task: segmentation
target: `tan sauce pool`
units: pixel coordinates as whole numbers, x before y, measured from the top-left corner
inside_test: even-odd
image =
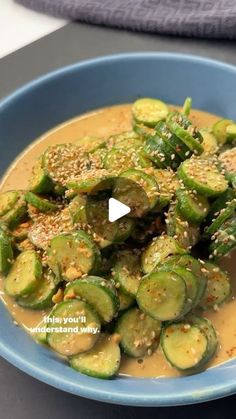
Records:
[[[59,143],[72,142],[83,136],[90,136],[105,137],[131,129],[131,105],[119,105],[90,113],[66,122],[43,135],[24,152],[18,158],[12,165],[7,172],[1,184],[0,189],[2,191],[14,189],[26,189],[32,168],[38,156],[41,155],[48,145]],[[236,300],[232,300],[231,302],[223,305],[218,312],[212,311],[205,314],[213,323],[219,335],[220,347],[217,355],[211,363],[210,366],[216,365],[236,356],[236,321],[234,321],[236,312]],[[170,367],[159,349],[152,356],[145,358],[141,364],[140,360],[123,357],[120,370],[121,374],[143,377],[151,377],[178,376],[179,374],[174,368]],[[0,278],[0,297],[2,301],[13,316],[16,322],[26,329],[37,326],[45,313],[41,311],[33,311],[21,308],[9,297],[3,294],[3,282]],[[195,125],[200,128],[212,125],[219,117],[201,111],[193,110],[190,116]],[[230,273],[233,281],[236,271],[229,259],[225,259],[223,263]]]

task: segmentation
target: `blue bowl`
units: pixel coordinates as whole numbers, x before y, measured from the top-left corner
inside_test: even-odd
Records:
[[[226,64],[198,57],[166,53],[139,53],[110,56],[96,59],[73,65],[51,73],[32,82],[15,92],[0,103],[0,172],[3,172],[16,156],[38,136],[52,127],[81,113],[102,107],[132,101],[139,96],[156,96],[170,103],[179,104],[183,102],[186,96],[193,96],[194,107],[235,119],[236,113],[235,93],[236,89],[236,68]],[[144,379],[121,377],[111,380],[101,380],[81,375],[73,370],[54,353],[46,348],[36,344],[22,329],[14,326],[10,316],[4,306],[0,303],[0,355],[25,372],[46,383],[65,391],[88,398],[116,404],[143,406],[165,406],[190,404],[218,398],[234,393],[236,389],[236,359],[193,376],[178,378]]]

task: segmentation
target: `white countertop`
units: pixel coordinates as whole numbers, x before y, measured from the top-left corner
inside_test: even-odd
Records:
[[[0,58],[44,36],[58,29],[68,23],[64,20],[51,17],[29,10],[17,4],[12,0],[0,0]]]

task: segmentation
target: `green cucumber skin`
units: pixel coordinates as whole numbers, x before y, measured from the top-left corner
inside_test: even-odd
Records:
[[[54,304],[52,300],[53,294],[54,296],[59,287],[59,283],[57,283],[52,278],[50,281],[48,289],[48,293],[47,293],[42,301],[38,300],[38,293],[39,293],[42,286],[42,285],[41,281],[38,286],[35,291],[32,292],[29,296],[24,298],[20,298],[20,297],[16,299],[18,305],[24,308],[30,309],[33,310],[43,310],[52,307]],[[41,280],[42,281],[44,280],[44,276]]]
[[[138,290],[139,285],[141,278],[141,268],[136,271],[137,276],[137,280],[133,278],[132,281],[133,282],[132,287],[127,283],[127,279],[125,275],[130,275],[125,271],[123,278],[122,271],[125,265],[129,271],[129,266],[127,266],[127,262],[132,264],[131,268],[134,270],[140,266],[140,258],[131,251],[120,251],[117,256],[117,260],[115,264],[112,269],[113,277],[114,281],[119,284],[119,288],[123,293],[127,295],[135,298]],[[131,275],[133,273],[131,269]]]
[[[21,191],[20,191],[18,199],[12,209],[11,209],[6,213],[4,215],[1,219],[7,226],[10,230],[12,230],[16,228],[20,223],[26,219],[28,215],[27,210],[27,205],[25,201],[25,193]]]
[[[68,296],[72,290],[74,293],[76,298],[86,299],[87,303],[94,307],[96,311],[104,323],[108,323],[115,317],[118,312],[120,306],[119,301],[117,294],[116,289],[112,283],[112,282],[103,278],[94,276],[88,276],[87,278],[75,280],[66,287],[64,293],[64,297]],[[109,298],[111,303],[112,311],[109,315],[106,313],[99,311],[99,307],[92,303],[86,296],[86,289],[83,293],[83,285],[90,285],[94,287],[94,291],[96,294],[96,289],[100,289],[101,291],[106,293]]]
[[[7,295],[17,298],[18,297],[26,297],[36,289],[37,285],[38,285],[42,275],[42,264],[40,259],[38,255],[35,251],[28,250],[23,252],[16,258],[16,259],[9,272],[5,279],[4,288],[5,291]],[[12,272],[14,272],[15,266],[15,264],[20,264],[22,259],[31,254],[34,258],[34,272],[33,270],[34,279],[30,284],[26,284],[24,288],[18,291],[14,290],[14,285],[12,289],[11,278]],[[19,275],[19,271],[15,273]]]
[[[183,128],[179,126],[176,122],[170,120],[166,122],[171,132],[175,134],[181,141],[183,141],[186,146],[195,154],[202,154],[204,150],[200,143],[193,137]]]
[[[5,276],[7,275],[11,267],[11,263],[13,260],[13,251],[11,241],[9,237],[5,232],[0,229],[0,273],[4,275]]]
[[[160,136],[172,147],[174,153],[176,153],[181,161],[185,160],[188,157],[192,154],[191,150],[175,135],[170,131],[167,125],[164,121],[160,121],[156,126],[155,129]]]
[[[45,194],[52,192],[53,188],[53,183],[49,176],[47,175],[42,166],[42,158],[40,158],[36,163],[33,169],[33,172],[30,179],[29,186],[29,190],[34,193]]]
[[[180,212],[185,218],[185,219],[191,223],[196,224],[200,224],[203,222],[207,215],[210,207],[208,202],[206,198],[200,196],[199,199],[203,200],[203,205],[204,209],[200,210],[199,208],[199,210],[194,207],[191,202],[192,197],[188,195],[189,192],[185,190],[180,189],[176,191],[176,192],[178,203],[178,209]]]
[[[0,193],[0,218],[3,216],[13,208],[19,197],[19,192],[17,191],[6,191],[8,192],[4,192]],[[6,198],[6,201],[4,205],[3,202],[5,200]]]
[[[207,287],[203,296],[200,302],[200,306],[204,309],[208,309],[212,308],[216,305],[218,306],[222,304],[227,301],[232,294],[232,289],[230,279],[225,272],[216,265],[210,262],[205,262],[204,266],[204,270],[207,281]],[[223,291],[223,295],[214,296],[212,293],[212,290],[209,290],[208,286],[212,280],[215,283],[219,274],[219,280],[224,280],[225,284]],[[217,290],[215,286],[214,287],[213,294]]]
[[[33,206],[43,213],[52,212],[56,210],[57,209],[57,205],[44,198],[40,197],[32,192],[28,191],[25,195],[25,199],[27,203]]]
[[[198,325],[203,331],[206,335],[208,339],[208,350],[206,355],[203,361],[203,365],[210,361],[217,351],[219,342],[218,341],[217,333],[209,319],[208,319],[204,317],[200,317],[192,313],[187,316],[187,319],[190,323]]]
[[[106,371],[105,368],[105,364],[103,371],[99,371],[94,368],[93,369],[93,365],[84,367],[86,366],[79,365],[79,359],[80,355],[76,355],[72,357],[69,358],[70,366],[77,371],[81,373],[95,378],[106,379],[110,379],[117,374],[117,373],[119,369],[121,358],[121,354],[119,346],[120,345],[114,344],[115,349],[117,353],[115,361],[113,367],[110,371]],[[91,350],[92,353],[96,352],[96,348],[99,343],[99,339],[98,341],[95,345]],[[99,351],[104,352],[104,348],[100,348],[97,355],[99,358],[99,354],[101,352]],[[112,339],[111,335],[109,338]],[[84,353],[85,355],[86,357],[86,353]],[[104,336],[105,338],[105,333]],[[101,339],[102,335],[100,338]]]
[[[204,196],[208,198],[215,198],[222,194],[227,188],[227,185],[225,185],[225,189],[223,190],[218,191],[212,190],[212,189],[197,182],[192,178],[190,179],[186,174],[184,170],[184,163],[183,163],[179,166],[178,171],[178,177],[184,182],[185,186],[189,188],[190,189],[196,190],[199,194]]]
[[[210,226],[209,226],[205,228],[203,237],[209,237],[215,234],[221,227],[224,223],[226,221],[233,216],[234,213],[236,208],[236,200],[234,200],[226,207],[224,209],[215,219]]]

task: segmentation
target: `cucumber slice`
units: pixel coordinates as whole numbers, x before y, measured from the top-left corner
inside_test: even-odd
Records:
[[[47,250],[51,239],[56,236],[63,234],[67,234],[75,231],[75,227],[72,222],[68,207],[61,210],[51,213],[38,213],[35,217],[34,222],[30,228],[28,233],[28,237],[34,246],[40,249]]]
[[[211,225],[205,228],[204,233],[204,237],[209,237],[215,234],[221,227],[225,221],[226,221],[234,215],[236,208],[236,199],[235,197],[232,201],[225,203],[225,207],[221,209],[222,210],[216,212],[218,215],[214,217],[213,221]]]
[[[51,268],[57,277],[60,277],[67,281],[72,281],[79,278],[85,274],[96,272],[101,259],[100,252],[98,248],[89,235],[82,231],[78,231],[75,233],[56,236],[51,240],[48,251],[48,263]]]
[[[29,190],[34,193],[45,194],[50,193],[53,189],[53,183],[49,176],[46,173],[42,166],[42,157],[40,157],[35,164],[33,168],[29,183]]]
[[[57,209],[57,205],[47,199],[40,197],[42,196],[37,195],[32,192],[28,191],[27,193],[26,191],[25,198],[26,202],[39,210],[39,211],[44,213],[56,211]]]
[[[208,340],[206,334],[201,329],[201,328],[195,325],[190,325],[189,323],[182,322],[175,324],[167,325],[163,330],[161,336],[161,344],[165,357],[172,366],[182,371],[193,369],[195,369],[201,365],[205,359],[208,352]]]
[[[4,216],[5,214],[13,208],[17,201],[19,197],[19,193],[16,191],[6,191],[8,192],[4,192],[0,193],[0,217]]]
[[[186,249],[186,252],[190,250],[200,239],[200,230],[198,226],[194,224],[190,224],[180,213],[175,203],[170,205],[166,220],[167,227],[167,231],[168,235],[173,236],[177,241],[181,247]]]
[[[1,229],[0,230],[0,274],[7,275],[11,267],[11,266],[13,259],[13,253],[11,241],[10,237]]]
[[[87,352],[74,356],[70,358],[70,363],[71,367],[83,374],[94,377],[98,378],[107,379],[113,377],[118,371],[121,357],[119,345],[115,340],[114,336],[110,336],[106,334],[101,334],[98,341],[92,349]]]
[[[79,298],[86,302],[95,309],[98,315],[99,315],[103,322],[110,322],[114,318],[118,311],[119,307],[119,300],[114,286],[111,281],[99,277],[93,276],[88,276],[87,278],[81,279],[74,281],[66,287],[64,293],[65,299],[75,298]]]
[[[44,344],[42,345],[47,345],[47,336],[46,329],[47,325],[43,319],[36,327],[37,328],[33,330],[35,331],[30,332],[30,333],[37,343]]]
[[[158,212],[169,204],[172,198],[175,194],[177,190],[180,186],[180,184],[175,172],[170,169],[155,169],[151,168],[151,170],[149,169],[148,173],[154,177],[158,184],[160,196],[159,197],[159,201],[154,209],[154,210]]]
[[[79,138],[73,143],[73,144],[89,152],[92,152],[97,149],[104,146],[105,143],[103,138],[101,138],[93,136],[84,136]]]
[[[55,281],[54,275],[49,273],[45,271],[40,281],[35,290],[26,297],[18,297],[17,300],[18,305],[25,308],[35,310],[43,310],[52,306],[53,305],[52,296],[56,293],[58,286]]]
[[[130,169],[121,173],[120,176],[122,178],[126,178],[138,185],[136,189],[135,186],[132,191],[131,183],[127,182],[127,189],[122,181],[119,189],[119,179],[117,182],[115,187],[113,191],[113,197],[119,200],[132,208],[135,208],[135,205],[138,199],[137,195],[139,188],[142,188],[145,192],[149,202],[149,208],[146,208],[146,204],[142,206],[144,212],[153,209],[158,202],[159,198],[159,188],[157,183],[154,177],[143,172],[143,171],[135,169]],[[140,216],[144,214],[136,214],[134,210],[134,216]],[[132,214],[129,215],[132,216]]]
[[[231,184],[232,184],[235,190],[236,187],[236,147],[233,148],[224,152],[219,155],[219,161],[222,167],[223,167],[223,171],[225,175],[226,179],[228,179]]]
[[[182,109],[183,116],[184,115],[188,117],[191,111],[192,105],[192,99],[191,97],[187,97],[184,102]]]
[[[231,142],[235,141],[236,137],[236,123],[232,123],[234,124],[231,124],[226,127],[227,141],[227,142]]]
[[[137,293],[141,278],[140,258],[138,253],[134,251],[128,250],[124,250],[117,253],[117,259],[115,264],[112,269],[112,276],[115,282],[119,284],[119,289],[124,293],[131,296],[135,297]]]
[[[78,194],[70,203],[68,208],[72,219],[72,222],[75,224],[79,223],[80,224],[87,224],[86,207],[86,197],[82,195]]]
[[[231,284],[230,279],[227,274],[216,265],[207,261],[204,265],[204,274],[207,279],[207,287],[203,297],[200,303],[201,307],[205,309],[211,308],[219,305],[225,302],[230,296],[232,292]]]
[[[164,262],[167,257],[172,255],[179,254],[183,254],[187,253],[186,249],[183,249],[173,237],[167,236],[161,236],[159,237],[155,237],[145,250],[143,252],[141,258],[141,263],[142,269],[144,273],[149,273],[155,269],[159,265]]]
[[[178,205],[178,209],[184,218],[191,223],[196,224],[201,224],[206,217],[210,207],[208,201],[205,197],[195,193],[191,190],[181,188],[176,191]]]
[[[203,154],[207,156],[208,155],[216,154],[216,151],[217,153],[219,147],[215,136],[210,132],[206,129],[201,129],[200,132],[203,138],[202,146],[204,150],[203,153]]]
[[[27,250],[29,251],[22,252],[16,259],[10,271],[5,280],[4,287],[6,294],[13,297],[27,296],[35,290],[38,285],[42,275],[42,264],[37,253],[32,250]]]
[[[185,116],[178,112],[174,112],[169,114],[167,120],[167,124],[171,132],[175,135],[187,146],[189,150],[195,154],[202,154],[203,148],[201,144],[202,140],[201,134],[196,129],[191,123]]]
[[[219,212],[227,206],[230,202],[236,198],[236,195],[234,190],[230,188],[228,188],[225,192],[218,197],[212,204],[210,208],[210,210],[207,216],[206,221],[208,224],[212,222],[219,214]]]
[[[47,331],[47,341],[51,348],[62,355],[69,356],[88,351],[95,345],[99,337],[101,327],[99,319],[95,311],[86,303],[80,300],[74,299],[72,300],[64,301],[56,305],[52,311],[48,322],[47,329],[50,328],[50,331]],[[53,320],[57,320],[54,325]]]
[[[212,237],[212,242],[209,247],[209,250],[211,254],[210,257],[216,260],[232,252],[236,247],[236,220],[234,216],[233,218],[226,221],[221,227]]]
[[[178,267],[178,262],[174,261],[173,264],[169,261],[168,263],[168,261],[162,265],[159,269],[159,271],[161,270],[169,272],[174,272],[184,280],[186,286],[187,298],[185,307],[184,314],[188,313],[192,308],[196,306],[197,298],[198,300],[198,280],[194,274],[186,269],[185,267],[179,266]]]
[[[109,185],[112,180],[112,178],[105,169],[96,169],[96,171],[92,170],[84,173],[77,179],[73,180],[69,180],[66,185],[67,188],[70,189],[74,190],[77,194],[82,193],[88,193],[92,192],[98,187],[101,185],[105,186],[109,186]]]
[[[182,160],[184,160],[192,154],[192,153],[183,141],[180,140],[177,136],[172,133],[167,125],[164,121],[159,121],[155,128],[156,132],[172,147],[174,153],[178,155],[182,162]]]
[[[192,158],[183,162],[180,166],[178,170],[178,175],[180,179],[184,182],[185,186],[193,190],[195,190],[200,194],[206,197],[216,197],[223,193],[227,188],[228,184],[222,173],[220,173],[215,163],[212,159],[200,158]]]
[[[70,143],[64,144],[58,144],[48,147],[48,148],[43,155],[42,160],[42,165],[45,172],[52,180],[56,184],[64,188],[67,184],[69,179],[76,178],[88,168],[90,167],[90,163],[87,154],[79,147],[75,145]]]
[[[128,309],[129,308],[134,305],[135,301],[135,299],[130,295],[123,293],[119,288],[117,292],[118,293],[119,303],[119,311],[123,311]]]
[[[19,224],[27,218],[27,205],[24,198],[24,193],[20,192],[17,200],[11,209],[3,215],[1,220],[7,225],[10,230],[12,230],[16,228]]]
[[[219,145],[224,145],[227,141],[227,128],[228,126],[233,124],[233,121],[228,119],[222,119],[218,121],[212,126],[212,132],[213,134],[216,138]]]
[[[180,318],[185,313],[187,300],[187,290],[185,282],[180,276],[173,272],[169,272],[159,271],[160,272],[155,272],[148,275],[143,278],[140,284],[137,295],[137,302],[141,310],[143,311],[155,319],[162,321],[167,321]]]
[[[142,357],[148,354],[149,351],[153,352],[157,347],[159,342],[159,338],[161,329],[161,324],[159,320],[156,320],[145,314],[137,308],[132,308],[127,311],[118,319],[116,327],[116,331],[121,337],[120,345],[122,349],[128,356],[137,358],[138,357]]]
[[[218,340],[216,332],[211,322],[206,318],[197,316],[192,313],[188,315],[187,319],[189,323],[195,325],[206,335],[208,342],[208,347],[207,352],[204,358],[204,363],[208,362],[215,354],[217,350],[218,344]]]
[[[196,259],[189,255],[184,255],[182,256],[175,256],[176,260],[175,264],[178,266],[184,267],[186,269],[194,275],[197,281],[198,286],[197,284],[198,291],[195,302],[194,301],[194,306],[197,306],[202,298],[205,292],[207,285],[207,280],[203,272],[203,267],[200,262]]]
[[[171,146],[169,141],[165,140],[164,136],[162,136],[157,133],[155,136],[152,136],[146,140],[143,150],[148,159],[150,159],[157,167],[162,168],[169,168],[176,169],[182,161],[178,154],[176,153],[175,149]]]
[[[168,113],[168,109],[167,105],[163,102],[157,99],[149,98],[142,98],[137,100],[136,100],[133,105],[132,110],[133,117],[136,122],[143,124],[150,127],[155,127],[155,126],[159,120],[166,118],[166,117]]]

